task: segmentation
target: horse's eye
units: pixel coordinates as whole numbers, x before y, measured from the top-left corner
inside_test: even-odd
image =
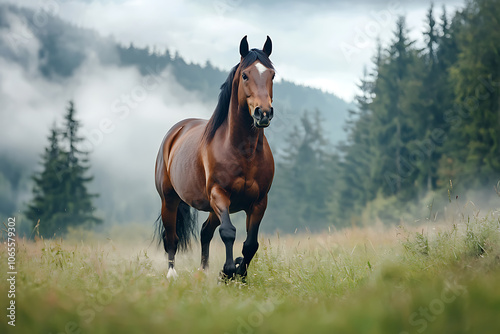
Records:
[[[244,73],[242,75],[243,80],[246,80],[244,81],[248,80],[248,76]]]
[[[275,74],[273,74],[272,79],[273,81],[275,77]]]

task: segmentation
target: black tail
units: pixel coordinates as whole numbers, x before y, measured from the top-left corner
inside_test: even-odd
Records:
[[[193,209],[187,204],[181,200],[177,210],[176,229],[176,233],[179,239],[178,244],[178,250],[183,251],[187,251],[190,247],[190,242],[192,237],[197,238],[197,211]],[[167,253],[165,234],[165,230],[160,214],[155,223],[156,225],[156,233],[155,237],[158,237],[158,244],[163,243],[164,248]]]

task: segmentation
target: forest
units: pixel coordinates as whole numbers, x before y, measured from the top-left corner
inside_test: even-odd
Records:
[[[313,117],[303,118],[301,125],[289,134],[288,147],[278,161],[279,170],[271,194],[270,221],[280,220],[280,228],[290,233],[298,229],[324,230],[329,226],[340,227],[370,225],[379,220],[386,223],[398,223],[438,216],[452,200],[463,204],[468,200],[479,200],[488,211],[488,203],[498,203],[500,183],[500,40],[500,1],[475,0],[469,2],[464,9],[449,15],[444,7],[442,17],[435,17],[433,5],[428,9],[424,33],[425,47],[419,48],[414,40],[410,39],[405,17],[399,17],[390,45],[379,45],[372,64],[361,79],[355,108],[351,110],[346,126],[347,140],[334,148],[327,140],[319,112]]]

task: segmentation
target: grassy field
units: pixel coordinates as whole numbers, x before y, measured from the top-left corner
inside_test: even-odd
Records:
[[[351,229],[318,235],[271,236],[261,238],[259,251],[250,269],[247,282],[219,283],[218,272],[222,266],[224,250],[217,234],[212,244],[211,270],[207,273],[198,272],[199,249],[196,245],[192,251],[177,257],[178,280],[166,280],[166,261],[161,251],[142,237],[118,237],[112,240],[101,236],[72,234],[65,240],[18,241],[16,260],[16,327],[7,325],[7,248],[5,243],[0,251],[2,317],[0,333],[305,333],[497,333],[500,329],[500,221],[498,215],[493,214],[486,218],[466,218],[458,223],[429,223],[419,228]],[[236,250],[240,251],[241,243],[237,243]]]

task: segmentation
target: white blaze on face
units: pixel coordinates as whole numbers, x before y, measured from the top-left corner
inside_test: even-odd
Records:
[[[262,75],[268,68],[265,67],[262,63],[258,62],[255,65],[255,66],[259,72],[260,75],[262,76]]]

